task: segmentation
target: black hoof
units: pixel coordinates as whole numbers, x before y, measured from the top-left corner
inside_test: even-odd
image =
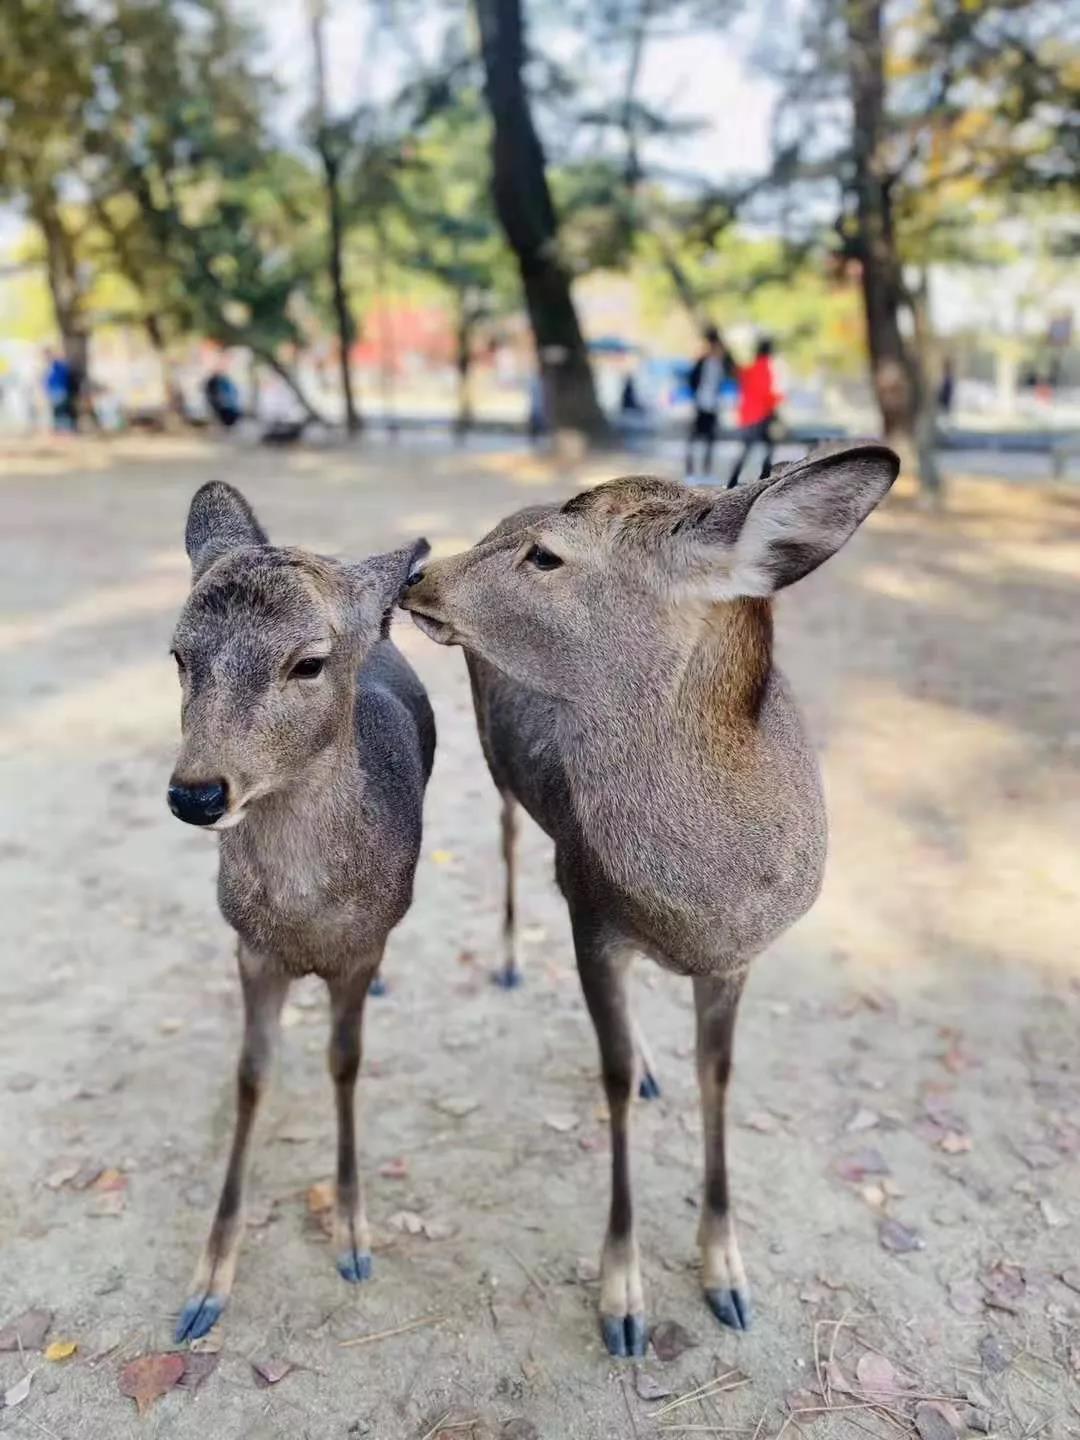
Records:
[[[373,1263],[371,1254],[367,1251],[348,1250],[340,1254],[336,1260],[337,1269],[341,1276],[350,1283],[360,1283],[370,1278],[373,1270]]]
[[[735,1330],[749,1331],[751,1323],[751,1308],[748,1296],[738,1289],[718,1289],[705,1290],[705,1296],[710,1308],[720,1323]]]
[[[494,972],[491,977],[493,984],[502,989],[509,990],[519,988],[523,983],[523,975],[521,970],[516,967],[510,967]]]
[[[388,992],[388,987],[385,981],[380,975],[376,975],[369,984],[368,995],[375,997],[380,997],[385,996]]]
[[[648,1336],[644,1314],[631,1314],[624,1316],[601,1315],[601,1332],[607,1350],[613,1356],[625,1358],[645,1356]]]
[[[641,1100],[651,1100],[660,1098],[662,1092],[657,1080],[650,1070],[645,1070],[640,1080],[638,1094]]]
[[[194,1296],[184,1306],[177,1323],[174,1336],[176,1343],[195,1340],[207,1334],[220,1317],[227,1302],[226,1298],[210,1295]]]

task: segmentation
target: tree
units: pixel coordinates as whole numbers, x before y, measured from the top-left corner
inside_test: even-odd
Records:
[[[1056,8],[1043,0],[815,0],[801,7],[802,24],[791,26],[796,54],[779,67],[788,92],[779,107],[772,192],[791,231],[829,234],[838,257],[858,266],[872,379],[886,436],[909,454],[916,454],[922,484],[932,493],[941,487],[934,452],[934,392],[928,367],[932,326],[926,306],[925,267],[945,252],[954,256],[960,239],[981,241],[975,215],[996,197],[1015,190],[1053,191],[1075,177],[1078,125],[1068,96],[1077,55],[1057,33]]]
[[[535,340],[552,427],[577,431],[596,443],[610,439],[610,429],[598,403],[585,344],[572,297],[570,279],[559,251],[559,227],[548,181],[544,152],[535,126],[523,71],[526,57],[522,0],[474,0],[479,29],[487,101],[493,122],[492,151],[494,204],[502,227],[518,263],[527,308]]]
[[[315,94],[312,118],[313,141],[323,169],[328,227],[329,266],[338,339],[340,373],[347,431],[352,435],[362,427],[354,399],[350,363],[350,350],[356,333],[345,285],[343,262],[345,227],[341,189],[341,172],[344,152],[349,144],[348,124],[330,122],[327,103],[324,43],[325,0],[308,0],[315,79]]]
[[[70,178],[78,158],[82,112],[93,85],[90,57],[81,41],[85,31],[85,19],[75,0],[48,0],[48,4],[26,0],[8,0],[0,9],[0,197],[16,201],[36,226],[43,239],[48,284],[65,355],[77,377],[85,376],[88,356],[89,322],[85,306],[86,278],[80,266],[78,215],[69,201]]]

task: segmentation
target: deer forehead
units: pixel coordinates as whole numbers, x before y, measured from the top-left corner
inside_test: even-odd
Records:
[[[340,581],[332,564],[301,552],[260,548],[228,555],[211,567],[195,585],[181,615],[176,635],[196,644],[220,645],[233,637],[259,637],[265,647],[278,647],[316,638],[336,629],[341,607]]]

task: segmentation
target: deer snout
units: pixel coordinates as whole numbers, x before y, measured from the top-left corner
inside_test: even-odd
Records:
[[[224,816],[228,807],[228,782],[222,778],[208,781],[188,784],[175,781],[170,784],[168,791],[168,806],[176,817],[190,824],[201,826],[211,825]]]

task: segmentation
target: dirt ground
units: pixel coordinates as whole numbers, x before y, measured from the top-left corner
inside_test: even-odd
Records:
[[[1080,1088],[1077,843],[1080,826],[1080,493],[992,481],[956,483],[947,515],[930,518],[899,493],[837,560],[780,600],[778,646],[823,752],[833,834],[827,888],[814,912],[757,964],[741,1014],[732,1105],[732,1177],[757,1319],[745,1338],[718,1329],[699,1295],[694,1237],[701,1182],[689,985],[641,964],[635,995],[658,1061],[663,1098],[634,1107],[635,1183],[650,1320],[679,1322],[694,1344],[672,1359],[612,1362],[599,1343],[594,1272],[605,1217],[608,1157],[596,1057],[545,837],[528,829],[522,851],[525,988],[507,995],[487,983],[497,952],[499,874],[496,805],[475,739],[462,656],[435,648],[403,620],[394,633],[430,688],[441,734],[414,905],[387,952],[388,995],[369,1006],[362,1091],[369,1207],[376,1234],[376,1278],[355,1290],[339,1280],[308,1189],[329,1176],[334,1146],[322,994],[304,983],[289,1004],[279,1075],[255,1156],[250,1230],[214,1367],[198,1389],[176,1387],[138,1417],[118,1378],[135,1356],[167,1350],[220,1179],[231,1118],[239,1008],[229,932],[214,907],[214,843],[174,821],[163,802],[179,717],[168,639],[188,581],[181,526],[193,487],[217,475],[244,487],[276,539],[359,556],[425,532],[438,550],[460,549],[511,508],[579,485],[520,453],[412,448],[273,453],[176,440],[10,450],[0,459],[2,620],[0,1068],[0,1329],[32,1306],[52,1312],[49,1341],[76,1341],[71,1358],[0,1352],[0,1434],[11,1437],[368,1440],[647,1440],[660,1434],[729,1433],[773,1440],[795,1420],[821,1434],[913,1435],[946,1440],[968,1425],[1022,1440],[1080,1435]],[[662,1411],[672,1399],[733,1370],[714,1394]],[[271,1363],[294,1367],[263,1388],[252,1365]]]

